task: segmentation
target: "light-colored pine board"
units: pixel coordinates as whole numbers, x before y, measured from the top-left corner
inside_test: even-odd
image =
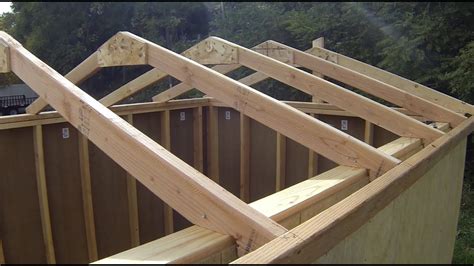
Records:
[[[380,152],[366,144],[353,138],[346,134],[304,114],[295,109],[276,100],[264,94],[190,60],[149,42],[149,62],[152,66],[165,70],[175,77],[226,103],[233,108],[264,124],[327,157],[341,164],[371,169],[373,174],[377,175],[389,169],[399,162],[395,159]],[[240,51],[238,58],[242,59]],[[310,78],[317,78],[309,74]],[[287,66],[283,64],[286,72]]]
[[[351,58],[324,48],[313,48],[306,52],[345,67],[393,86],[445,107],[462,114],[468,113],[470,114],[474,114],[474,106],[445,94],[418,83],[409,80],[384,70]]]
[[[127,188],[128,204],[129,216],[130,232],[131,246],[134,247],[140,245],[139,224],[138,206],[137,199],[137,187],[136,180],[134,177],[127,173]],[[132,125],[133,125],[133,115],[131,114],[126,116],[126,121]]]
[[[250,122],[248,117],[241,113],[240,114],[240,198],[245,202],[249,202],[250,198],[250,188],[249,184],[250,168]]]
[[[193,129],[194,145],[193,150],[194,156],[194,167],[199,171],[203,172],[204,167],[203,164],[203,112],[202,107],[198,107],[193,109]]]
[[[436,141],[383,175],[362,188],[350,196],[285,234],[268,243],[257,250],[238,259],[232,263],[243,263],[247,262],[258,263],[306,263],[314,261],[363,225],[421,178],[431,169],[436,168],[437,163],[441,161],[440,165],[445,168],[442,158],[449,158],[449,153],[457,146],[462,148],[462,154],[464,153],[466,136],[474,131],[474,117],[471,117]],[[444,175],[451,177],[449,172]]]
[[[81,186],[83,201],[83,209],[85,224],[85,232],[86,236],[88,253],[90,261],[94,261],[98,259],[97,242],[96,237],[92,195],[91,178],[90,169],[89,154],[88,141],[86,137],[81,134],[78,141],[79,145],[78,149],[79,151],[79,160],[81,175]]]
[[[374,128],[373,124],[367,121],[365,121],[364,139],[365,142],[370,145],[373,145],[373,140]]]
[[[46,257],[48,263],[56,263],[55,255],[53,238],[52,234],[50,213],[49,209],[47,187],[46,182],[46,178],[44,156],[43,142],[42,125],[34,126],[34,137],[33,135],[34,143],[36,175],[38,194],[38,198],[39,202],[42,226],[43,235],[43,239],[45,247]]]
[[[102,105],[25,49],[19,43],[6,33],[0,32],[0,39],[9,45],[12,62],[12,71],[28,85],[33,88],[38,95],[48,99],[49,104],[53,107],[74,126],[76,127],[112,159],[161,198],[191,221],[196,224],[234,236],[240,244],[240,250],[248,252],[287,230],[248,206],[230,193],[224,190],[218,185],[175,156]],[[138,41],[142,39],[135,37]]]
[[[77,85],[79,84],[97,72],[100,68],[97,62],[97,52],[95,52],[73,69],[67,74],[65,76],[68,80]],[[45,94],[46,95],[37,99],[26,108],[26,113],[31,114],[37,114],[48,105],[47,100],[49,95]]]

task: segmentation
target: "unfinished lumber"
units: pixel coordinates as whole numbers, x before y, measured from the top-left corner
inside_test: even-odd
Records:
[[[175,77],[224,102],[233,108],[272,128],[306,146],[341,164],[370,169],[372,174],[378,175],[396,165],[399,161],[392,157],[382,153],[374,148],[334,128],[268,96],[221,74],[207,68],[189,59],[174,53],[148,41],[142,40],[148,42],[149,60],[150,65],[163,70]],[[131,34],[131,38],[140,38]]]
[[[392,110],[381,104],[339,86],[298,69],[256,52],[216,37],[209,37],[210,39],[219,40],[222,45],[229,45],[238,48],[239,59],[239,63],[262,73],[311,95],[316,95],[321,99],[340,107],[357,115],[400,136],[422,138],[428,143],[443,135],[443,133],[409,117]],[[199,61],[199,58],[193,58],[194,60]],[[294,56],[298,53],[293,52]]]
[[[161,143],[166,150],[171,151],[171,142],[170,119],[170,110],[166,110],[161,113]],[[174,222],[173,209],[169,205],[164,202],[163,210],[164,222],[164,226],[165,236],[174,232]]]
[[[36,176],[40,211],[42,228],[44,245],[45,245],[46,258],[48,263],[56,263],[53,239],[51,225],[51,221],[48,200],[48,195],[47,191],[46,178],[44,156],[43,141],[42,126],[38,125],[34,127],[34,136],[33,134],[34,144],[35,158]]]
[[[96,240],[95,224],[93,208],[91,179],[90,168],[89,155],[88,140],[84,135],[80,134],[78,144],[79,142],[79,160],[81,176],[81,184],[83,203],[83,209],[85,224],[85,230],[89,260],[93,261],[98,259],[97,241]]]
[[[332,248],[340,241],[363,225],[421,177],[448,152],[474,130],[474,117],[471,117],[449,132],[413,156],[345,199],[304,223],[300,225],[255,251],[234,261],[233,263],[307,263],[315,260]]]
[[[79,84],[97,72],[100,68],[97,62],[97,52],[95,52],[73,69],[64,76],[73,83],[77,85]],[[45,94],[44,99],[40,97],[37,99],[26,108],[26,113],[31,114],[37,114],[48,105],[47,100],[48,94]]]
[[[236,197],[178,158],[115,114],[110,110],[95,100],[25,49],[19,43],[6,33],[0,31],[0,38],[9,45],[12,71],[42,97],[76,128],[117,163],[154,193],[165,201],[172,207],[193,223],[234,237],[239,244],[241,252],[247,252],[254,249],[286,231],[285,229],[260,213],[251,208]]]
[[[240,114],[240,196],[241,200],[248,203],[250,200],[250,179],[249,181],[250,175],[250,121],[248,117],[241,113]]]
[[[364,141],[368,144],[372,146],[373,144],[373,143],[374,125],[366,120],[365,122],[364,137]]]
[[[431,102],[415,95],[360,73],[326,60],[320,58],[280,43],[273,41],[268,41],[269,45],[273,46],[280,49],[287,49],[292,51],[295,63],[302,66],[318,72],[366,92],[426,117],[435,121],[448,122],[455,126],[461,123],[466,118],[449,109]]]
[[[378,80],[425,99],[459,113],[462,114],[474,114],[474,106],[450,96],[413,81],[404,78],[384,70],[351,58],[327,49],[320,47],[314,47],[306,52],[352,70]]]
[[[11,72],[11,69],[10,64],[11,66],[10,59],[10,55],[8,45],[2,42],[0,42],[0,73],[7,73]]]
[[[298,221],[303,222],[333,205],[363,186],[369,183],[368,171],[343,166],[339,166],[335,168],[261,199],[253,202],[249,205],[282,224],[288,221]],[[203,261],[207,258],[235,246],[229,238],[217,233],[212,233],[208,230],[195,226],[189,228],[171,235],[98,261],[95,263],[127,263],[131,261],[135,263],[194,263]],[[420,139],[407,138],[403,137],[377,148],[399,159],[405,159],[423,148]],[[221,261],[221,263],[228,263],[238,257],[234,257],[227,261]],[[445,126],[439,126],[445,130]],[[187,248],[181,248],[184,244]]]

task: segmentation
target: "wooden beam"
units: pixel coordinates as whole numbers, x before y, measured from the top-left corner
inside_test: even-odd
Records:
[[[146,45],[142,42],[130,38],[125,34],[118,32],[98,49],[97,54],[98,65],[101,67],[122,66],[131,65],[143,65],[147,64],[147,56]]]
[[[43,98],[84,135],[113,160],[191,222],[209,229],[233,236],[239,244],[240,252],[244,253],[254,249],[286,231],[283,227],[248,206],[233,195],[168,151],[88,95],[80,89],[25,49],[19,43],[6,33],[0,31],[0,38],[9,45],[13,72]]]
[[[45,170],[44,153],[43,144],[42,125],[34,126],[34,133],[33,137],[34,141],[35,163],[36,171],[36,175],[38,194],[40,211],[42,228],[43,234],[43,240],[45,248],[47,263],[56,263],[54,245],[52,234],[49,208],[48,199],[46,177]]]
[[[193,89],[193,86],[190,85],[183,82],[182,82],[152,97],[152,101],[161,103],[166,102],[172,99]],[[237,69],[241,67],[240,65],[217,65],[212,68],[213,70],[224,74],[232,71]]]
[[[193,109],[193,133],[194,145],[193,150],[194,166],[198,171],[203,172],[203,118],[203,114],[202,107],[198,107]]]
[[[286,139],[282,134],[278,133],[277,132],[276,145],[276,184],[275,191],[279,191],[285,188],[286,168]]]
[[[0,42],[0,73],[7,73],[11,72],[10,54],[8,46],[8,44],[2,42],[1,44]]]
[[[250,202],[250,186],[249,188],[250,180],[249,182],[250,174],[250,119],[246,116],[240,112],[240,198],[245,202]]]
[[[362,62],[324,48],[319,47],[315,47],[306,52],[352,70],[383,82],[435,103],[462,114],[468,113],[469,114],[474,115],[474,106],[467,103],[418,83],[409,80],[381,69]]]
[[[171,151],[171,143],[170,120],[170,110],[166,110],[161,113],[161,144],[166,150]],[[163,208],[164,214],[163,212],[164,218],[164,226],[165,236],[174,232],[174,226],[173,209],[165,202],[163,202],[164,207]]]
[[[327,81],[251,50],[226,41],[216,37],[209,37],[213,39],[219,39],[222,45],[227,45],[235,47],[239,49],[239,63],[260,72],[311,95],[316,95],[323,100],[345,109],[384,128],[401,136],[423,138],[428,143],[441,136],[443,133],[409,117],[392,110],[381,104]],[[194,59],[199,61],[199,57]],[[293,56],[296,56],[296,51]]]
[[[89,155],[88,140],[84,135],[80,134],[78,144],[79,142],[79,159],[81,178],[82,197],[83,203],[83,211],[84,215],[85,229],[87,245],[89,260],[90,262],[95,261],[98,259],[97,243],[96,239],[95,226],[93,207],[92,192],[91,179],[90,168]]]
[[[219,159],[218,136],[219,136],[218,129],[218,107],[208,106],[208,118],[207,122],[208,126],[207,131],[207,157],[208,171],[208,175],[214,182],[219,183]]]
[[[368,144],[372,146],[373,144],[374,127],[373,124],[367,121],[365,121],[364,136],[364,141]]]
[[[410,93],[360,73],[321,58],[273,41],[270,41],[271,44],[278,48],[292,51],[295,63],[302,66],[318,72],[378,97],[426,117],[435,121],[448,122],[455,126],[463,121],[465,117],[454,112],[442,106],[436,104]]]
[[[73,83],[77,85],[79,84],[100,70],[100,68],[97,62],[97,52],[95,52],[73,69],[64,76]],[[41,97],[37,99],[28,106],[25,111],[29,114],[37,114],[49,104],[47,103],[48,97],[48,93],[44,94],[44,99]]]
[[[320,257],[342,240],[364,224],[414,183],[435,164],[451,149],[474,130],[474,117],[470,117],[460,125],[399,165],[345,199],[304,223],[300,225],[255,251],[234,261],[233,263],[263,263],[267,264],[274,263],[308,263]]]
[[[99,101],[103,104],[108,107],[119,102],[149,86],[159,81],[168,76],[167,74],[157,69],[153,69],[149,71],[129,82],[105,96]]]
[[[156,67],[214,97],[243,113],[302,144],[318,152],[328,158],[341,164],[370,169],[372,174],[377,175],[395,166],[400,161],[378,151],[374,148],[330,126],[268,96],[245,85],[214,71],[195,62],[152,43],[148,41],[149,62],[152,66]],[[239,59],[243,58],[239,51]],[[311,78],[316,78],[309,74]]]
[[[288,221],[304,221],[330,207],[369,182],[367,171],[343,166],[338,166],[328,171],[256,201],[249,205],[282,224]],[[221,253],[223,250],[235,248],[230,238],[193,225],[187,229],[177,232],[172,235],[158,239],[136,248],[128,250],[96,262],[99,263],[195,263],[200,262],[210,256]],[[405,159],[422,149],[421,141],[417,139],[401,137],[377,149],[400,159]],[[299,225],[292,222],[292,227]],[[221,262],[226,264],[231,260]]]
[[[312,177],[318,173],[318,154],[309,149],[308,152],[308,178]],[[312,42],[312,46],[315,47],[324,47],[324,37],[320,37]],[[311,100],[313,102],[320,103],[324,103],[324,101],[320,99],[316,96],[312,95]],[[325,77],[321,74],[313,71],[313,75],[314,75],[320,78],[324,78]],[[316,114],[311,114],[311,115],[319,120],[319,116]]]
[[[127,192],[128,200],[129,220],[130,232],[131,246],[134,247],[140,244],[139,226],[139,222],[138,205],[137,194],[136,179],[127,172]],[[133,125],[133,115],[129,113],[126,117],[127,122],[131,125]]]

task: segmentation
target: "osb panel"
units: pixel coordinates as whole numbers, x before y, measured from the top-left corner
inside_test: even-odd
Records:
[[[286,158],[285,187],[288,187],[298,183],[308,178],[308,165],[309,149],[289,138],[286,138]]]
[[[147,188],[137,181],[137,199],[139,218],[139,225],[140,243],[143,244],[161,237],[164,236],[164,224],[163,205],[163,201],[159,198]],[[161,112],[156,112],[154,113],[138,114],[133,116],[133,125],[150,138],[160,143],[161,137]]]
[[[193,132],[193,109],[182,109],[180,110],[170,111],[170,120],[171,142],[171,152],[178,157],[184,161],[188,164],[192,166],[194,162],[194,158],[193,149],[194,145]],[[174,221],[174,230],[177,231],[185,228],[193,224],[188,221],[181,215],[175,211],[173,211]]]
[[[33,137],[32,127],[27,127],[0,131],[0,165],[2,173],[0,177],[0,237],[3,241],[3,248],[6,263],[46,263],[45,248],[43,241],[41,221],[39,207],[35,168]]]
[[[397,264],[408,263],[450,263],[452,258],[462,189],[466,140],[463,140],[426,173],[413,185],[359,229],[339,243],[325,255],[315,262],[319,263],[393,263]]]
[[[45,165],[48,199],[51,221],[52,232],[54,243],[56,263],[70,263],[74,262],[83,263],[88,263],[88,255],[87,244],[83,214],[83,207],[78,145],[78,132],[73,126],[68,123],[62,123],[43,126],[43,137],[45,161]]]
[[[89,141],[89,151],[92,193],[98,253],[99,259],[105,257],[109,256],[130,248],[131,246],[128,204],[127,193],[127,186],[126,182],[127,174],[123,169],[92,143]]]
[[[250,199],[251,202],[262,198],[275,192],[276,172],[276,132],[269,128],[250,118]]]
[[[218,136],[219,168],[219,184],[239,198],[240,193],[240,113],[231,108],[219,108],[218,115],[218,130],[219,138]]]

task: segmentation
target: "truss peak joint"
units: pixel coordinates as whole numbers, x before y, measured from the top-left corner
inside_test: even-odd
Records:
[[[313,55],[318,57],[336,64],[338,64],[338,58],[337,54],[327,52],[322,48],[318,47],[314,47],[310,49],[309,53]]]
[[[9,73],[11,70],[10,57],[9,46],[5,42],[1,41],[0,42],[0,73]]]
[[[219,40],[211,38],[207,38],[196,45],[185,51],[182,55],[193,60],[198,62],[201,64],[239,64],[238,52],[238,48],[232,45],[225,43],[219,41]]]
[[[110,39],[98,49],[98,65],[101,67],[124,66],[129,65],[144,65],[148,64],[147,55],[147,44],[139,39],[130,37],[126,34],[122,33],[118,33]]]
[[[276,45],[271,41],[267,41],[263,43],[252,48],[254,51],[274,59],[292,66],[297,66],[294,62],[294,54],[292,50]]]

